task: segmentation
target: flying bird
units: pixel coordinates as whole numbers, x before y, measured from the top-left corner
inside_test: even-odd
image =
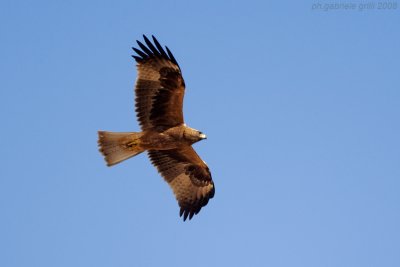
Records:
[[[135,87],[135,110],[142,132],[118,132],[98,131],[98,140],[99,150],[103,155],[108,166],[112,166],[141,153],[147,151],[150,160],[172,189],[180,207],[180,214],[184,221],[188,218],[190,219],[202,209],[214,195],[215,189],[211,174],[207,165],[196,152],[192,146],[195,143],[206,138],[205,134],[193,128],[186,126],[183,115],[183,102],[185,90],[185,84],[180,67],[168,47],[163,48],[154,36],[152,36],[153,43],[143,34],[145,44],[137,40],[138,48],[132,48],[136,54],[132,56],[136,60],[138,76]]]

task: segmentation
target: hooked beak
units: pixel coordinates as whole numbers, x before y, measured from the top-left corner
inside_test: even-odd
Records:
[[[202,139],[207,139],[207,136],[204,134],[202,133],[198,136]]]

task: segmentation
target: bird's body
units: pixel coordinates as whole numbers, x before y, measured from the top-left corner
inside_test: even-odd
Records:
[[[143,145],[144,145],[146,150],[164,150],[175,149],[184,146],[192,145],[196,142],[206,138],[206,136],[198,131],[185,125],[181,125],[172,127],[160,132],[150,131],[145,131],[142,140]]]
[[[189,127],[184,123],[182,110],[185,85],[179,65],[167,47],[167,53],[153,36],[154,45],[144,36],[147,47],[138,41],[141,50],[133,48],[139,56],[133,56],[137,62],[138,74],[135,87],[136,99],[136,113],[143,132],[115,132],[99,131],[99,142],[100,150],[104,156],[108,166],[114,165],[148,150],[149,158],[173,190],[181,208],[180,215],[190,219],[214,196],[215,188],[208,167],[191,146],[195,143],[207,137],[202,132]]]
[[[107,150],[109,143],[113,148],[117,143],[118,147],[123,146],[130,151],[135,152],[133,156],[144,151],[157,150],[166,150],[177,149],[182,147],[189,146],[196,142],[206,138],[206,136],[198,131],[183,124],[178,126],[173,127],[158,131],[152,130],[146,130],[142,132],[135,132],[119,133],[99,131],[99,139],[103,145],[101,148],[101,152],[106,155],[106,160],[109,166],[114,165],[126,159],[126,158],[114,158],[107,157],[109,154]],[[117,142],[107,143],[107,139],[112,140],[112,136],[116,137]]]

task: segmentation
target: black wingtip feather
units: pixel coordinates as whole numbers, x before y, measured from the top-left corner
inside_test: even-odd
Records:
[[[143,60],[143,58],[133,55],[132,56],[135,60],[137,62],[142,62]]]
[[[163,57],[168,58],[169,58],[168,56],[158,41],[155,37],[156,36],[152,35],[152,38],[156,46]]]
[[[187,221],[186,220],[189,214],[187,210],[185,210],[183,216],[183,221]]]
[[[143,37],[147,45],[153,53],[157,56],[161,56],[160,52],[158,51],[150,41],[144,34]]]
[[[136,48],[132,47],[133,50],[140,56],[144,59],[146,59],[149,57],[147,55],[140,50]]]
[[[180,69],[179,65],[176,60],[171,51],[166,46],[166,52],[153,34],[152,37],[154,44],[150,41],[151,40],[144,35],[143,34],[143,38],[146,44],[145,46],[143,43],[138,40],[136,41],[141,50],[138,49],[133,47],[132,48],[137,54],[139,56],[133,56],[137,62],[141,62],[144,60],[155,57],[162,58],[166,59],[177,65],[179,69]]]
[[[144,52],[150,57],[154,56],[153,55],[153,54],[144,44],[137,40],[137,43],[139,46],[143,51]]]
[[[179,216],[182,217],[183,217],[183,221],[190,220],[192,219],[194,215],[198,214],[201,209],[201,207],[200,207],[196,209],[181,208],[180,211]]]
[[[190,217],[189,215],[190,213],[190,211],[186,209],[181,207],[180,210],[179,216],[182,217],[183,217],[183,221],[186,221],[188,217],[189,216],[189,217],[189,220],[193,217],[191,215]]]
[[[189,216],[189,220],[191,220],[195,213],[193,212],[195,211],[191,211]]]
[[[176,61],[175,57],[174,56],[171,51],[172,50],[169,50],[168,46],[164,47],[168,50],[167,51],[169,57],[173,63],[178,64]]]
[[[170,59],[174,64],[178,65],[178,64],[172,53],[166,45],[166,49]]]

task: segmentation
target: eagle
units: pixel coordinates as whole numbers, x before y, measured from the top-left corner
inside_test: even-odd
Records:
[[[135,86],[135,109],[141,132],[120,132],[98,131],[98,140],[99,150],[103,155],[108,166],[112,166],[146,151],[151,162],[171,188],[180,207],[179,216],[183,217],[183,221],[189,220],[203,208],[215,194],[215,189],[210,170],[207,165],[196,152],[192,146],[196,142],[207,138],[205,134],[198,130],[187,126],[184,122],[183,111],[183,102],[185,90],[185,85],[180,66],[168,47],[163,48],[156,38],[152,36],[153,43],[143,34],[145,44],[137,40],[138,48],[132,47],[136,55],[131,56],[135,59],[138,74]]]

